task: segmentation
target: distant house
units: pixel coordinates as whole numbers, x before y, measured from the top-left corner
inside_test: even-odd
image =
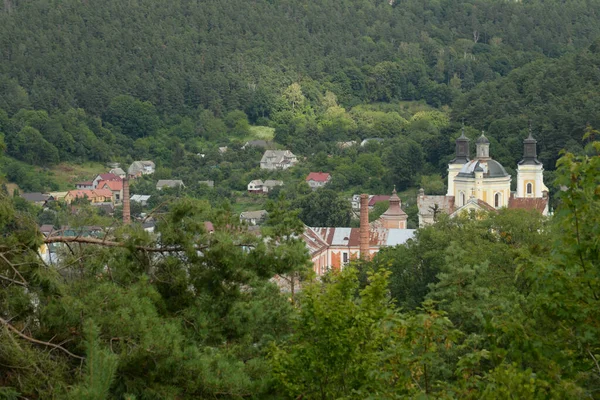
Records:
[[[276,180],[264,180],[266,181],[258,180],[253,180],[247,185],[247,189],[249,193],[256,193],[265,194],[274,188],[278,186],[282,186],[284,181]]]
[[[125,171],[121,168],[117,168],[119,167],[115,168],[114,168],[109,171],[110,174],[113,174],[123,179],[127,176],[126,175]]]
[[[275,170],[280,169],[287,169],[295,165],[298,161],[296,156],[288,150],[266,150],[261,160],[260,165],[261,169]]]
[[[207,186],[211,188],[214,188],[215,184],[214,180],[205,180],[197,182],[202,185],[202,184]]]
[[[305,179],[308,184],[313,190],[324,186],[331,180],[331,176],[329,173],[317,172],[311,172]]]
[[[98,188],[98,183],[102,181],[121,181],[122,183],[122,178],[114,174],[110,173],[103,173],[105,174],[100,174],[95,177],[92,181],[92,189],[94,189]]]
[[[161,190],[166,187],[166,188],[170,188],[185,187],[185,186],[182,180],[159,180],[156,185],[156,190]]]
[[[369,204],[368,202],[369,209],[373,209],[374,206],[379,202],[389,202],[390,198],[390,195],[373,195],[369,197]]]
[[[20,196],[27,201],[33,203],[37,205],[42,206],[46,205],[47,202],[53,200],[53,198],[51,195],[37,192],[32,192],[30,193],[22,193]]]
[[[135,202],[139,203],[143,206],[147,206],[148,199],[152,196],[148,195],[136,195],[138,194],[130,196],[130,200],[131,202]]]
[[[222,146],[224,147],[219,147],[218,150],[220,154],[223,154],[227,152],[228,150],[228,146]]]
[[[143,175],[153,174],[155,171],[155,166],[154,162],[150,161],[134,161],[128,169],[127,173],[129,177],[134,178],[139,177]]]
[[[262,193],[263,191],[263,181],[261,180],[252,180],[247,186],[247,191],[250,193]]]
[[[250,225],[260,225],[266,218],[268,214],[266,210],[260,210],[258,211],[250,211],[242,212],[240,215],[240,221],[246,223]]]
[[[273,142],[262,140],[254,140],[250,141],[247,141],[242,147],[244,150],[251,147],[260,148],[267,150],[267,149],[271,149],[274,147]]]
[[[95,188],[92,186],[94,185],[93,181],[83,181],[81,182],[77,182],[76,185],[76,189],[87,190]]]
[[[113,192],[109,189],[89,189],[87,190],[74,190],[67,192],[67,193],[64,199],[67,204],[71,204],[75,200],[81,198],[86,198],[92,203],[113,203]]]
[[[263,183],[263,191],[264,193],[268,193],[270,191],[274,188],[278,186],[283,186],[284,184],[284,182],[280,180],[265,180]]]
[[[96,187],[98,189],[107,189],[112,191],[113,195],[113,202],[116,204],[120,204],[123,198],[123,182],[119,177],[119,180],[111,180],[105,181],[103,180],[99,181]]]
[[[64,200],[68,193],[68,191],[63,191],[65,192],[50,192],[48,193],[54,200],[59,201]]]

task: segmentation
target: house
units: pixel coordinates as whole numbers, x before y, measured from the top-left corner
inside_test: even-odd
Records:
[[[247,186],[247,191],[250,193],[254,193],[265,194],[274,188],[278,186],[282,186],[284,181],[276,180],[265,180],[264,182],[261,180],[252,180]]]
[[[266,150],[260,162],[260,168],[263,169],[273,170],[282,169],[287,169],[295,165],[298,161],[296,156],[288,150]]]
[[[119,180],[106,180],[108,181],[103,180],[99,181],[96,186],[97,189],[107,189],[112,191],[113,195],[113,204],[120,204],[123,198],[123,180],[117,177]]]
[[[88,189],[86,190],[73,190],[68,192],[64,198],[64,199],[67,204],[71,204],[75,200],[81,198],[86,198],[92,203],[112,203],[113,199],[113,192],[109,189]]]
[[[92,181],[92,189],[94,189],[98,188],[98,183],[102,181],[121,181],[122,183],[122,178],[114,174],[110,173],[106,173],[104,174],[100,174],[95,177]]]
[[[134,161],[128,169],[127,173],[129,177],[134,178],[139,177],[143,175],[153,174],[155,171],[155,166],[154,162],[150,161]]]
[[[446,195],[427,196],[421,188],[417,200],[419,223],[420,227],[435,223],[438,213],[445,213],[452,217],[468,211],[495,211],[501,208],[511,208],[536,210],[543,215],[548,215],[548,190],[543,181],[543,165],[537,158],[536,140],[532,136],[532,132],[524,141],[523,159],[517,164],[517,192],[510,192],[511,177],[500,163],[492,159],[489,152],[490,143],[483,133],[477,140],[475,158],[470,161],[469,140],[465,135],[463,130],[461,135],[456,141],[456,156],[448,165],[448,190]]]
[[[265,180],[263,183],[263,193],[267,193],[273,189],[278,186],[283,186],[284,184],[284,182],[280,180]]]
[[[42,206],[46,205],[47,202],[53,200],[53,197],[50,195],[37,192],[33,192],[29,193],[23,193],[19,196],[29,202],[33,203],[37,205]]]
[[[198,182],[199,184],[208,186],[210,188],[214,188],[215,183],[214,180],[203,180]]]
[[[251,140],[253,141],[248,141],[240,148],[245,150],[246,149],[251,147],[260,148],[267,150],[268,149],[272,149],[274,146],[273,142],[268,141],[264,140]]]
[[[143,207],[147,206],[148,199],[152,196],[148,195],[139,195],[135,194],[137,195],[133,195],[130,197],[130,201],[133,202],[140,203]]]
[[[394,189],[394,193],[390,197],[390,205],[387,211],[377,220],[372,223],[368,224],[368,196],[361,197],[361,204],[365,204],[361,209],[361,223],[360,228],[341,227],[306,227],[301,237],[305,243],[310,255],[315,273],[320,276],[330,269],[341,269],[353,259],[363,258],[368,260],[383,247],[403,244],[413,238],[416,230],[407,228],[407,216],[401,207],[401,202]]]
[[[81,181],[83,182],[78,182],[74,185],[76,185],[76,189],[87,190],[95,188],[92,186],[94,185],[93,181]]]
[[[117,176],[123,179],[127,176],[124,170],[118,167],[110,170],[109,173]]]
[[[257,211],[248,211],[240,213],[240,221],[249,225],[260,225],[266,218],[268,214],[266,210],[259,210]]]
[[[263,193],[263,181],[261,180],[252,180],[247,186],[247,191],[250,193]]]
[[[391,199],[389,195],[371,195],[370,197],[369,195],[369,200],[368,204],[370,211],[374,208],[377,203],[382,202],[387,202]]]
[[[311,189],[315,190],[316,189],[324,186],[331,180],[331,176],[329,173],[317,172],[310,172],[308,176],[307,176],[305,180],[311,188]]]
[[[228,150],[228,146],[222,146],[224,147],[219,147],[218,150],[220,154],[223,154],[227,152]]]
[[[161,190],[166,187],[166,188],[170,188],[185,187],[185,186],[182,180],[159,180],[156,185],[156,190]]]

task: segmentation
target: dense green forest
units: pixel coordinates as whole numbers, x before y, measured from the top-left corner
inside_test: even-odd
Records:
[[[581,138],[587,125],[600,126],[599,116],[600,1],[505,1],[329,0],[309,1],[261,0],[235,3],[218,0],[169,2],[108,0],[98,3],[74,0],[5,0],[0,15],[0,133],[7,154],[0,166],[6,180],[19,184],[23,190],[51,190],[60,186],[46,169],[61,162],[155,160],[162,176],[194,182],[216,176],[218,199],[231,198],[261,172],[256,168],[260,154],[223,157],[216,152],[218,145],[237,149],[249,137],[252,124],[275,128],[275,142],[307,158],[304,168],[331,172],[344,191],[388,193],[394,183],[402,189],[424,185],[437,187],[453,149],[452,142],[463,120],[472,139],[483,129],[492,142],[492,155],[511,170],[521,156],[521,141],[531,123],[546,170],[553,171],[560,149],[582,152]],[[381,149],[371,148],[340,152],[335,142],[380,137],[390,142]],[[210,154],[210,159],[196,160],[197,153]]]

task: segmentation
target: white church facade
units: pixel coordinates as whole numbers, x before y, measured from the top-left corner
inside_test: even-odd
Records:
[[[524,140],[524,155],[517,167],[517,192],[511,192],[511,177],[500,163],[490,157],[490,142],[483,134],[476,140],[476,153],[474,159],[470,160],[469,140],[464,134],[464,130],[456,142],[456,156],[448,165],[448,190],[446,196],[427,196],[421,188],[417,200],[419,211],[419,226],[424,226],[434,222],[438,213],[445,213],[453,216],[471,210],[482,210],[489,211],[506,208],[536,209],[544,215],[548,214],[548,190],[543,181],[543,165],[537,158],[536,141],[530,132],[529,137]]]

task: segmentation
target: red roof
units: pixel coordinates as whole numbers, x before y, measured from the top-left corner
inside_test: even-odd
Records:
[[[121,180],[113,180],[105,181],[103,180],[98,183],[97,188],[100,189],[105,189],[105,188],[109,189],[113,191],[119,191],[123,189],[123,181]]]
[[[368,205],[370,207],[374,206],[377,202],[381,202],[386,201],[384,202],[389,202],[391,196],[389,195],[375,195],[370,198]]]
[[[307,182],[311,180],[318,182],[326,182],[330,179],[330,175],[329,173],[317,172],[310,172],[306,179]]]
[[[535,210],[541,213],[543,213],[547,206],[548,202],[548,198],[520,198],[510,197],[508,207],[510,209],[522,209]]]
[[[110,173],[103,173],[105,174],[100,174],[98,175],[102,181],[121,181],[122,179],[122,178],[114,174]]]

